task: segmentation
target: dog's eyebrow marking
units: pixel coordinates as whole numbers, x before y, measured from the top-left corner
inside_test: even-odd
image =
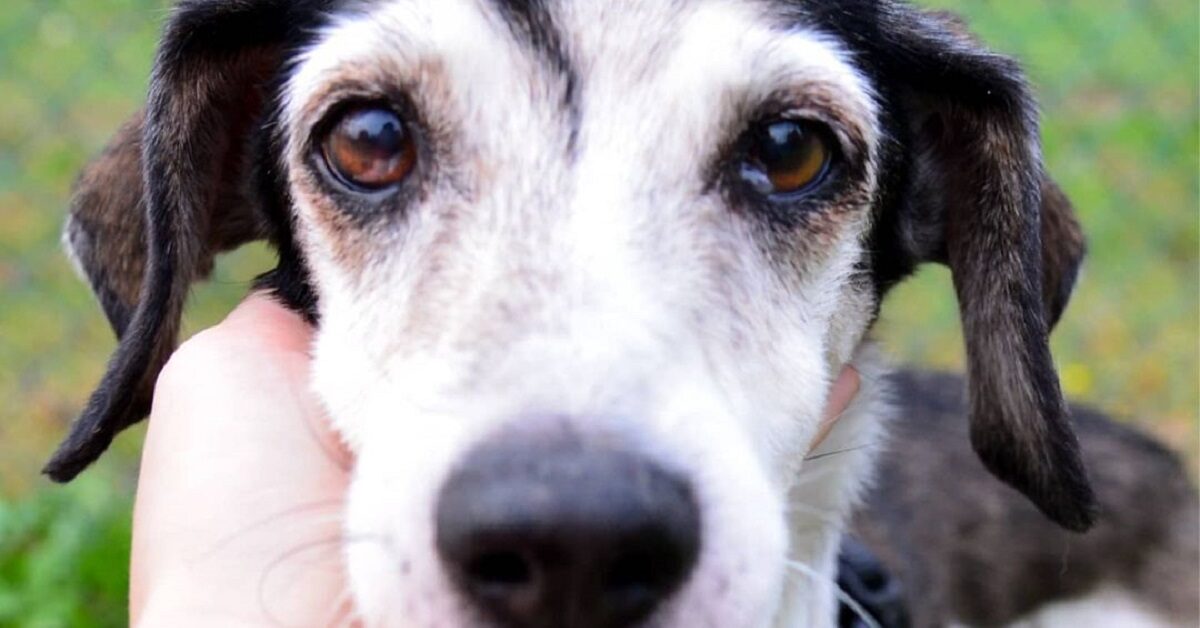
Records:
[[[544,0],[492,0],[498,12],[504,19],[516,38],[529,46],[538,53],[555,69],[567,76],[575,74],[568,57],[563,38]]]
[[[582,116],[580,108],[580,73],[571,60],[561,32],[544,0],[492,0],[498,12],[505,21],[516,39],[524,43],[547,63],[564,81],[561,105],[570,126],[568,148],[570,154],[574,155]]]

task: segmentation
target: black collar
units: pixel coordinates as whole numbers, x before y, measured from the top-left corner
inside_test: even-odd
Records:
[[[882,628],[909,628],[910,622],[903,590],[900,581],[889,573],[883,563],[862,543],[850,536],[844,536],[838,560],[837,585],[867,613]],[[861,613],[842,600],[838,612],[838,628],[867,628],[870,624],[862,618]]]

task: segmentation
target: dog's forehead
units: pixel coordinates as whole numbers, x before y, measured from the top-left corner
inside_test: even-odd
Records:
[[[358,4],[335,18],[300,59],[288,93],[289,115],[300,117],[307,101],[338,81],[359,79],[417,84],[427,93],[438,92],[452,100],[430,104],[441,111],[473,106],[498,111],[507,106],[532,105],[572,126],[633,110],[639,118],[652,119],[657,112],[687,121],[689,113],[712,117],[738,115],[738,107],[769,98],[780,89],[810,88],[817,91],[848,120],[870,127],[874,112],[873,92],[865,77],[857,71],[841,41],[816,27],[793,3],[692,0],[685,2],[636,1],[619,4],[583,1],[531,2],[512,0],[383,0]],[[873,135],[870,128],[859,128],[863,136]]]

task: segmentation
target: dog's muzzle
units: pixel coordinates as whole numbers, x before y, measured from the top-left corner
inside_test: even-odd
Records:
[[[685,582],[697,560],[701,535],[699,510],[688,483],[640,455],[605,439],[563,432],[509,435],[485,441],[470,451],[442,488],[436,506],[437,551],[461,595],[483,614],[505,626],[595,628],[629,626],[649,616]]]

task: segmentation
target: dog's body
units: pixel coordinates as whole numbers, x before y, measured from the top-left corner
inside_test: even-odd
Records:
[[[1068,203],[1043,171],[1033,102],[1015,64],[980,47],[956,20],[885,0],[602,2],[391,0],[185,0],[167,23],[147,106],[82,178],[65,238],[122,340],[109,372],[47,472],[67,480],[98,456],[118,430],[144,417],[157,373],[171,352],[189,283],[205,275],[215,253],[263,237],[279,249],[281,263],[261,284],[317,324],[314,386],[357,460],[345,519],[348,536],[387,539],[386,546],[349,544],[349,577],[359,612],[367,625],[657,626],[826,626],[835,619],[834,569],[841,534],[876,461],[890,411],[883,367],[866,339],[885,292],[921,262],[946,262],[953,271],[968,341],[971,441],[990,471],[1028,496],[1047,517],[1076,531],[1092,525],[1095,504],[1050,359],[1046,335],[1066,304],[1084,247]],[[848,363],[864,374],[861,391],[826,439],[811,452],[829,385]]]
[[[901,371],[890,378],[899,402],[888,442],[881,453],[875,481],[850,525],[850,532],[869,547],[899,584],[899,604],[906,608],[913,626],[1019,626],[1029,628],[1065,626],[1192,626],[1200,615],[1200,593],[1196,585],[1200,568],[1200,509],[1196,492],[1178,459],[1160,444],[1082,405],[1072,405],[1072,415],[1103,514],[1094,528],[1084,535],[1072,534],[1047,521],[1021,495],[990,478],[966,445],[964,384],[958,377]],[[877,593],[895,595],[895,591],[866,591],[862,597],[868,604]]]

